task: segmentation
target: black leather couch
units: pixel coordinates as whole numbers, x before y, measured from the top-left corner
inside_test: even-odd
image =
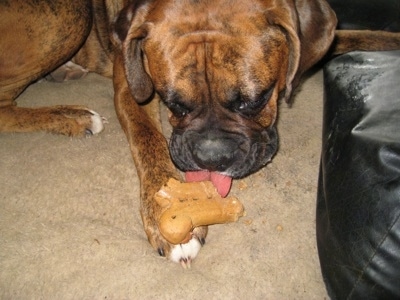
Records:
[[[339,21],[338,25],[338,29],[356,29],[383,30],[395,32],[400,31],[400,1],[396,0],[327,0],[335,12]]]
[[[322,273],[329,294],[332,299],[400,299],[400,51],[388,52],[354,52],[337,57],[324,66],[324,94],[323,145],[317,203],[317,241]],[[372,0],[356,1],[332,0],[331,4],[339,17],[339,27],[345,28],[386,29],[400,32],[400,0]],[[377,12],[379,6],[379,16],[372,18]]]

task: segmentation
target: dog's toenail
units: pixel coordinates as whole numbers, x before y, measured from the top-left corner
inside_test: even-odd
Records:
[[[162,248],[158,248],[158,252],[160,256],[165,257],[165,253],[163,249]]]
[[[88,135],[93,135],[93,134],[92,130],[88,129],[85,129],[85,134]]]

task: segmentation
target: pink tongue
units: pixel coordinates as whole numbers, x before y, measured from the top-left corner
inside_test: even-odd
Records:
[[[193,171],[189,172],[185,172],[185,178],[187,182],[192,182],[205,181],[210,180],[216,188],[221,197],[226,197],[228,194],[230,190],[232,182],[232,178],[228,176],[226,176],[216,172],[204,171]]]

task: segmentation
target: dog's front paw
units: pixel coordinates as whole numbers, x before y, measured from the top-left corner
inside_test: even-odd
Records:
[[[85,135],[88,136],[92,135],[97,134],[103,131],[104,127],[104,124],[108,123],[107,119],[103,117],[96,112],[92,110],[89,110],[90,114],[91,112],[91,118],[90,116],[91,122],[85,129]]]
[[[161,234],[158,229],[158,226],[151,226],[149,222],[145,222],[145,229],[149,242],[158,253],[161,256],[165,257],[173,262],[180,263],[183,268],[190,268],[192,262],[197,256],[201,248],[205,243],[205,239],[207,235],[208,230],[207,226],[196,227],[193,231],[190,239],[187,243],[177,244],[172,244],[167,241]]]
[[[175,245],[172,246],[168,257],[172,262],[180,263],[182,267],[186,269],[191,267],[191,262],[195,259],[199,252],[201,248],[205,243],[205,239],[207,232],[207,227],[205,226],[195,228],[193,232],[192,237],[187,243]]]
[[[107,120],[96,112],[87,108],[83,106],[58,106],[52,109],[52,114],[57,121],[56,123],[56,128],[52,128],[48,131],[51,131],[71,136],[89,136],[97,134],[104,130],[104,124],[107,123]]]
[[[179,263],[180,263],[183,268],[190,268],[192,260],[197,256],[202,246],[200,242],[197,238],[191,238],[190,241],[184,244],[173,245],[171,250],[170,252],[169,259],[174,262]]]

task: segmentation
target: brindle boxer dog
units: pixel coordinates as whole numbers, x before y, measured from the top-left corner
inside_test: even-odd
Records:
[[[241,178],[259,170],[270,161],[277,149],[278,139],[275,126],[279,98],[288,101],[302,74],[322,58],[333,44],[332,51],[343,52],[350,50],[387,50],[400,48],[400,37],[396,34],[380,32],[335,32],[336,17],[324,0],[183,0],[93,1],[45,0],[38,1],[20,0],[1,0],[0,6],[0,130],[4,132],[24,132],[42,130],[74,136],[96,134],[103,130],[103,118],[87,107],[67,106],[35,108],[21,108],[14,105],[14,101],[27,85],[52,71],[73,57],[74,62],[90,70],[106,76],[113,76],[116,112],[128,139],[141,184],[141,214],[144,227],[151,245],[162,255],[188,266],[196,256],[207,235],[207,227],[194,228],[192,239],[187,244],[171,245],[159,234],[156,220],[160,209],[152,197],[170,177],[181,177],[175,167],[186,173],[186,180],[193,181],[208,179],[212,181],[222,196],[228,194],[232,178]],[[169,108],[173,133],[168,146],[161,132],[157,103],[159,99]],[[68,77],[77,75],[75,71],[65,64],[56,74]]]

